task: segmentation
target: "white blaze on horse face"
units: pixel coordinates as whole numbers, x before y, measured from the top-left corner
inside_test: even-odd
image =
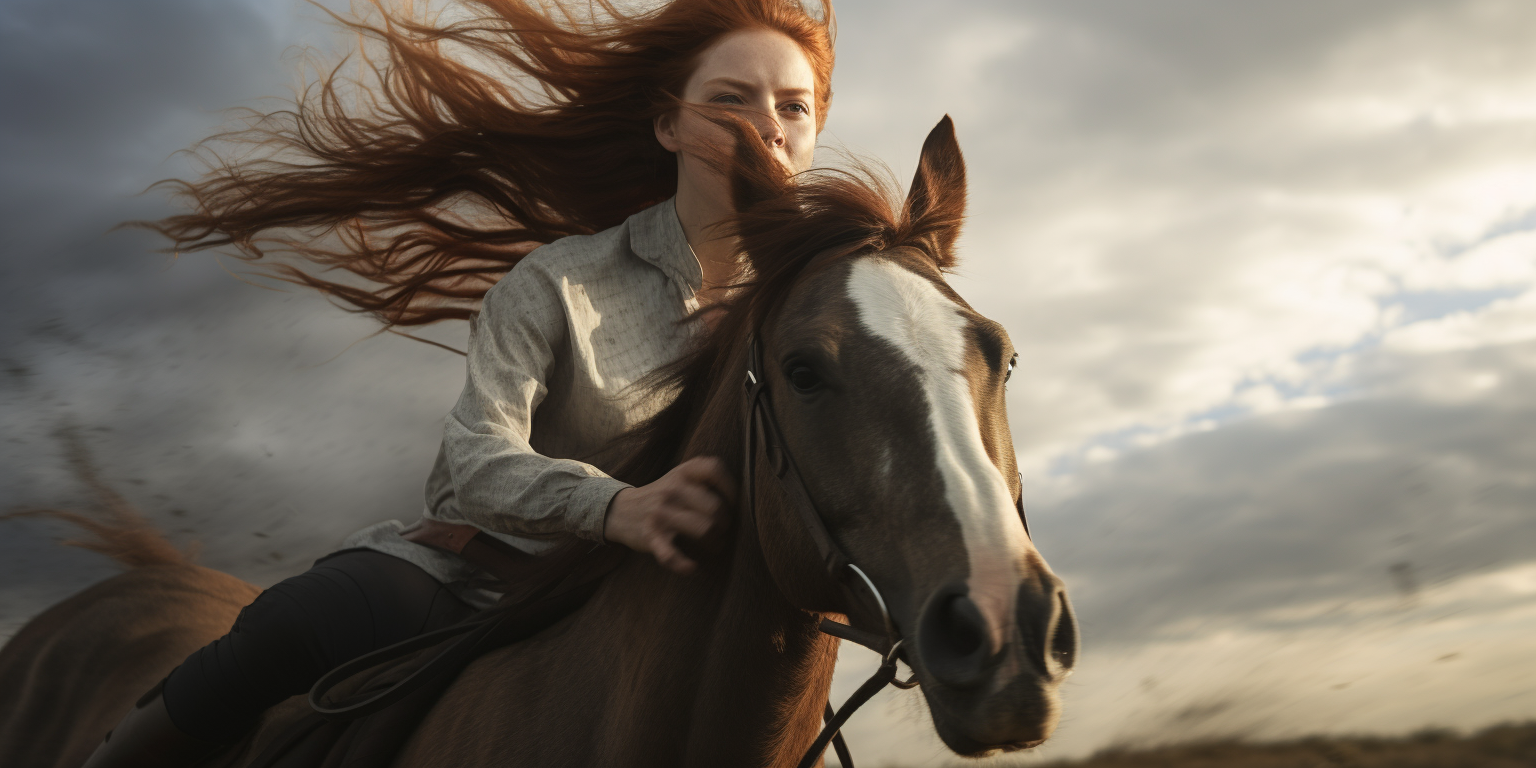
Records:
[[[893,345],[919,369],[934,438],[937,467],[944,483],[946,502],[959,521],[969,559],[971,597],[989,619],[997,648],[1005,641],[1004,628],[1013,624],[1013,604],[1030,546],[1007,483],[986,452],[969,383],[965,375],[968,320],[961,307],[938,290],[933,283],[889,260],[859,259],[850,272],[847,291],[866,330]]]

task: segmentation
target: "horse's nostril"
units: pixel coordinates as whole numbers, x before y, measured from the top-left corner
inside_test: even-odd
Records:
[[[1045,571],[1038,579],[1024,584],[1018,593],[1017,612],[1018,628],[1023,641],[1026,657],[1046,679],[1057,679],[1070,672],[1076,662],[1079,645],[1078,629],[1072,607],[1060,580]]]
[[[983,638],[980,614],[973,602],[967,596],[951,596],[940,609],[941,622],[937,639],[942,640],[950,654],[957,656],[968,656],[976,651],[982,642]]]
[[[941,591],[931,599],[921,621],[919,641],[919,651],[929,673],[944,684],[961,687],[979,684],[983,678],[988,654],[987,625],[978,607],[964,592],[964,587],[952,587]]]
[[[1057,591],[1058,613],[1053,633],[1050,639],[1050,654],[1052,662],[1063,672],[1069,671],[1074,667],[1077,656],[1079,644],[1078,632],[1074,614],[1064,591]]]

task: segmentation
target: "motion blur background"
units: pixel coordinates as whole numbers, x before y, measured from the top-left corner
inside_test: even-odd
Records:
[[[1058,737],[1025,761],[1080,755],[1103,747],[1231,736],[1265,740],[1315,733],[1401,733],[1429,725],[1465,728],[1536,715],[1536,60],[1536,5],[1522,0],[1299,2],[1073,2],[840,0],[836,96],[823,143],[882,158],[905,181],[924,135],[945,112],[954,117],[971,170],[971,213],[955,287],[981,311],[1007,325],[1021,354],[1009,406],[1036,541],[1073,590],[1086,645]],[[193,166],[172,154],[217,129],[231,106],[275,108],[302,76],[296,45],[330,56],[351,44],[313,5],[287,0],[0,0],[0,508],[89,503],[54,435],[73,424],[112,482],[180,542],[201,541],[203,562],[264,586],[299,571],[351,531],[381,518],[414,519],[443,419],[463,381],[461,357],[389,336],[310,293],[262,290],[236,281],[212,255],[168,259],[151,236],[112,225],[171,212],[162,194],[134,194]],[[103,558],[54,545],[64,528],[39,521],[0,522],[0,639],[51,603],[115,571]],[[868,762],[923,764],[942,758],[917,692],[886,694],[849,726],[850,740]],[[847,649],[835,693],[846,696],[874,659]],[[446,327],[436,337],[461,343],[463,327]]]

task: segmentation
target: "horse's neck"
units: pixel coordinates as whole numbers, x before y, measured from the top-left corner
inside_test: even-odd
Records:
[[[616,765],[719,766],[793,766],[817,733],[835,659],[836,641],[816,631],[819,616],[793,608],[774,586],[749,527],[739,520],[728,551],[704,560],[699,572],[685,578],[665,574],[648,556],[633,554],[609,579],[581,619],[583,635],[596,638],[607,650],[599,655],[607,680],[599,685],[613,691],[597,759]]]
[[[701,571],[686,579],[666,574],[648,556],[634,555],[608,581],[583,621],[591,631],[610,633],[615,629],[633,634],[607,641],[618,658],[612,669],[639,711],[626,711],[607,732],[616,738],[599,752],[615,747],[617,753],[604,756],[613,764],[708,766],[794,767],[819,731],[835,661],[837,641],[816,631],[820,616],[793,607],[774,582],[766,563],[755,521],[738,508],[726,551],[701,561]],[[742,390],[735,380],[710,392],[701,417],[691,426],[683,456],[710,455],[736,467],[743,461]],[[725,356],[745,366],[745,345],[739,345]],[[758,515],[773,514],[773,509],[759,508]]]
[[[731,550],[710,629],[711,637],[701,664],[703,672],[693,706],[686,765],[794,766],[818,734],[836,660],[837,640],[818,632],[819,615],[793,607],[769,571],[756,517],[769,520],[774,502],[757,498],[758,510],[736,509]],[[740,386],[726,386],[715,391],[695,432],[687,455],[714,455],[739,468],[745,459],[741,451],[745,430],[740,414],[745,406]],[[730,355],[745,370],[746,347],[739,344]]]
[[[816,631],[819,616],[793,608],[775,587],[748,521],[740,519],[730,564],[706,629],[709,635],[703,657],[689,660],[699,668],[698,687],[694,693],[685,764],[703,766],[734,765],[794,766],[817,733],[835,661],[836,641]]]

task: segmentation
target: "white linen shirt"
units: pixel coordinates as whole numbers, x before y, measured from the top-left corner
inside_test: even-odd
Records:
[[[628,486],[599,470],[605,446],[631,426],[656,412],[665,402],[630,385],[680,356],[699,332],[699,322],[688,317],[698,306],[695,295],[702,285],[702,271],[677,218],[674,199],[636,213],[620,225],[593,235],[567,237],[535,249],[486,293],[480,313],[471,320],[465,389],[446,420],[443,442],[426,484],[426,518],[475,526],[524,551],[540,553],[567,535],[601,541],[607,508],[614,494]],[[392,519],[352,534],[341,547],[373,549],[406,559],[444,583],[468,585],[478,572],[459,557],[402,539],[403,524]],[[487,602],[457,589],[473,603]]]

